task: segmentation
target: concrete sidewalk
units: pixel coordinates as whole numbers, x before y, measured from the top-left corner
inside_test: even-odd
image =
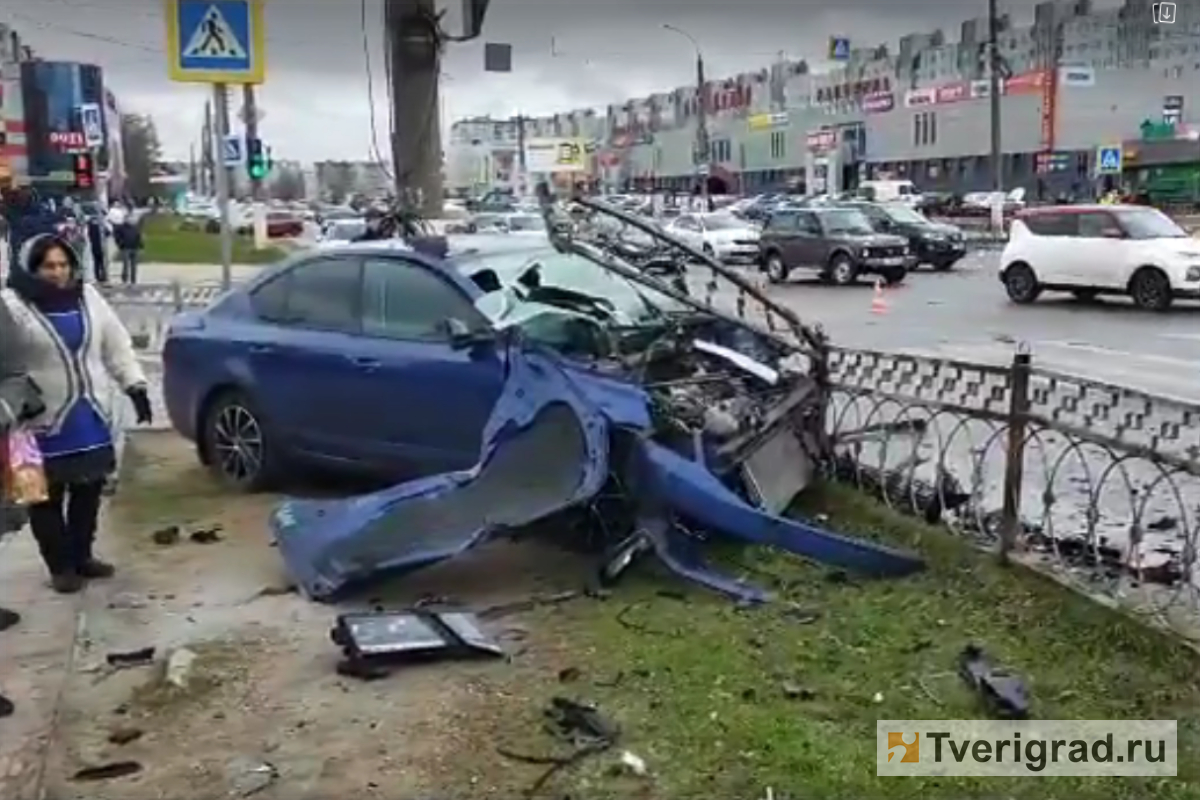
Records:
[[[78,631],[82,622],[83,593],[72,596],[57,595],[49,588],[47,576],[28,528],[0,539],[0,603],[23,615],[19,625],[0,634],[0,691],[16,704],[14,716],[0,720],[0,798],[7,800],[40,800],[46,758],[56,734],[61,696],[73,662]]]

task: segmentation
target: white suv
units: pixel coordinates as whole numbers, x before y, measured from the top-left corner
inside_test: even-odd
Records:
[[[1043,207],[1024,211],[1011,223],[1009,240],[1000,260],[1000,277],[1012,302],[1024,304],[1034,302],[1043,290],[1071,292],[1085,301],[1102,294],[1128,294],[1137,306],[1151,310],[1164,310],[1177,298],[1200,298],[1200,241],[1193,239],[1169,217],[1154,208],[1128,205]]]

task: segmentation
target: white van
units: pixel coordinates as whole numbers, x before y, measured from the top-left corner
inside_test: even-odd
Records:
[[[921,193],[910,180],[868,180],[861,183],[858,189],[858,193],[862,199],[874,202],[901,202],[911,205],[918,205]]]

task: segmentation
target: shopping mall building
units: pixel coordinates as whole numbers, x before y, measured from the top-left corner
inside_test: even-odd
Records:
[[[711,191],[752,191],[789,187],[815,192],[848,189],[867,177],[911,178],[923,190],[971,191],[991,188],[989,85],[986,54],[987,18],[962,21],[954,37],[941,30],[902,36],[897,46],[862,47],[852,40],[838,69],[817,75],[803,62],[784,62],[708,84]],[[1125,167],[1145,166],[1152,150],[1155,163],[1200,164],[1200,0],[1178,0],[1175,23],[1157,25],[1149,0],[1126,0],[1121,8],[1093,9],[1089,0],[1039,3],[1029,27],[1002,17],[999,49],[1008,70],[1001,105],[1004,186],[1053,194],[1093,184],[1098,147],[1125,143]],[[613,190],[656,187],[688,190],[705,169],[696,164],[696,123],[699,94],[695,87],[683,87],[601,109],[580,109],[534,119],[464,119],[453,124],[447,155],[448,185],[460,190],[517,181],[517,139],[576,139],[586,153],[586,175]],[[1152,148],[1138,144],[1147,123],[1157,130]]]
[[[89,64],[43,60],[22,43],[17,32],[0,24],[0,186],[31,185],[54,194],[70,188],[75,180],[74,159],[78,153],[93,153],[98,191],[111,195],[121,195],[124,181],[120,136],[120,114],[114,95],[104,87],[102,68]],[[99,124],[85,125],[85,118],[93,120]]]

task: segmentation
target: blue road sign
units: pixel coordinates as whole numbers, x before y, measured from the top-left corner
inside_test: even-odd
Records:
[[[1122,173],[1123,159],[1122,147],[1119,145],[1114,146],[1102,146],[1097,149],[1097,157],[1096,161],[1098,174],[1118,174]]]
[[[241,136],[236,134],[229,134],[224,137],[223,142],[223,163],[226,165],[236,165],[244,162],[244,155]]]
[[[850,55],[850,40],[846,37],[831,37],[829,45],[829,60],[842,61],[848,60]]]
[[[263,0],[166,0],[166,11],[169,59],[169,73],[172,80],[183,82],[253,84],[265,81],[265,49]]]

